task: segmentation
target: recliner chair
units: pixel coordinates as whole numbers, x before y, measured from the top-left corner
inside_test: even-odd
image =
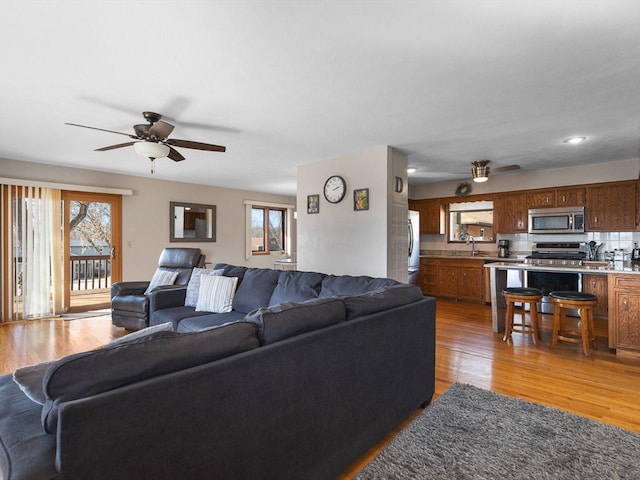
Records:
[[[111,285],[111,309],[113,325],[130,330],[139,330],[148,326],[149,320],[149,300],[145,292],[150,285],[150,281],[131,281],[127,282],[118,282]],[[165,248],[161,253],[158,263],[158,271],[174,271],[178,273],[176,280],[172,285],[157,288],[174,288],[178,286],[187,286],[194,267],[203,268],[205,261],[205,256],[199,248]]]

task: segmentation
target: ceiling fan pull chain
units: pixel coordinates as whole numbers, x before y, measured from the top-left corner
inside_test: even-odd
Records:
[[[153,175],[155,173],[154,170],[154,161],[155,159],[151,157],[149,157],[151,162],[151,174]]]

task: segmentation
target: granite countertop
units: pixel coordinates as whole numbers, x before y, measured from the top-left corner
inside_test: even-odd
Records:
[[[640,275],[640,270],[634,270],[629,264],[621,269],[609,268],[606,262],[585,262],[584,266],[578,267],[548,266],[533,265],[524,263],[501,262],[486,263],[484,268],[537,271],[561,272],[578,273],[601,274],[617,273],[620,274],[635,274]]]
[[[436,258],[459,259],[474,259],[488,261],[513,262],[522,262],[526,254],[513,254],[506,258],[499,257],[497,252],[478,251],[480,252],[476,255],[471,255],[471,251],[458,251],[454,254],[450,251],[436,251],[432,252],[420,253],[420,258]]]

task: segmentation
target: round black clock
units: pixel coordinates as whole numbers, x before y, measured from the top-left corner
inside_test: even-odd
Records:
[[[344,178],[338,175],[333,175],[326,180],[324,187],[324,196],[327,201],[331,203],[338,203],[344,199],[346,192],[346,182]]]

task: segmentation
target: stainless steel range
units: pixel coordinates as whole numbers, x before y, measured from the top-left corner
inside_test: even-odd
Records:
[[[579,243],[567,242],[539,242],[533,244],[532,252],[530,256],[525,257],[525,262],[532,265],[551,266],[574,267],[582,266],[584,260],[586,255],[584,251],[584,247]]]
[[[585,257],[584,246],[577,242],[540,242],[534,244],[530,255],[525,258],[525,263],[538,266],[573,267],[581,267]],[[553,304],[547,295],[552,291],[582,291],[582,275],[578,272],[560,272],[528,271],[526,276],[527,286],[540,289],[544,294],[539,306],[539,312],[553,314]],[[569,313],[577,316],[577,311]]]

